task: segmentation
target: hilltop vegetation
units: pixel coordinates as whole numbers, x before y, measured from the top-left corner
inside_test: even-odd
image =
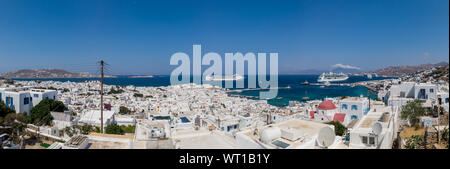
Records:
[[[447,66],[447,72],[448,70],[448,63],[446,62],[439,62],[441,63],[433,64],[423,64],[416,66],[391,66],[373,71],[368,72],[371,73],[375,73],[380,76],[399,77],[405,76],[406,75],[413,74],[417,72],[423,71],[431,69],[435,67]]]
[[[42,69],[36,70],[26,69],[22,69],[17,71],[11,72],[1,75],[2,77],[11,79],[12,78],[79,78],[94,77],[94,76],[88,73],[75,73],[64,70],[58,69]]]

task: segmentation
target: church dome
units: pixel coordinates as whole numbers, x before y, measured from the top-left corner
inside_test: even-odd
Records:
[[[318,107],[318,109],[323,110],[331,110],[336,109],[336,108],[335,104],[328,100],[324,100],[326,101],[321,102]]]

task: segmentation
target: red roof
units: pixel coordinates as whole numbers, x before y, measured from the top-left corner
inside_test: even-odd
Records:
[[[318,107],[318,109],[323,110],[329,110],[336,109],[336,106],[331,101],[327,100],[326,100],[322,102],[321,102]]]
[[[345,113],[335,113],[334,118],[333,116],[333,121],[338,121],[342,123],[343,123],[346,115]]]
[[[310,111],[310,115],[311,119],[314,119],[314,115],[316,111]]]

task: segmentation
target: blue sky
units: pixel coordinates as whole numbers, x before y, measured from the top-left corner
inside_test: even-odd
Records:
[[[313,69],[326,70],[338,63],[357,67],[368,70],[397,65],[412,65],[448,61],[449,51],[449,0],[314,0],[292,1],[221,1],[217,0],[201,1],[171,1],[107,0],[103,1],[91,0],[0,0],[0,73],[26,68],[63,68],[71,71],[96,73],[95,63],[103,58],[110,65],[108,71],[112,74],[168,74],[175,68],[169,64],[171,54],[178,52],[184,52],[192,56],[192,44],[201,44],[203,52],[217,52],[223,56],[225,52],[279,52],[279,73],[290,73],[305,69]]]

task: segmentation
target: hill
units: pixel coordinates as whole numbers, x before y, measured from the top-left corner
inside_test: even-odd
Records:
[[[2,77],[11,79],[12,78],[80,78],[97,77],[88,73],[75,73],[60,69],[42,69],[36,70],[26,69],[22,69],[17,71],[7,73],[2,75],[0,75]]]
[[[449,64],[446,62],[439,62],[441,63],[433,64],[423,64],[416,66],[391,66],[373,71],[365,72],[368,73],[375,73],[380,76],[400,77],[422,71],[428,70],[435,67],[445,66]]]

